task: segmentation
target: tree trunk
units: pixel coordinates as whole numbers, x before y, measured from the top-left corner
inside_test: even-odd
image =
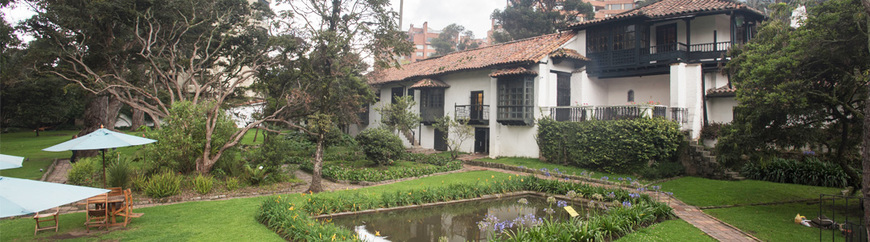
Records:
[[[83,115],[84,127],[78,134],[79,137],[90,133],[100,128],[103,124],[107,102],[107,96],[92,96],[86,107]],[[77,152],[76,155],[78,158],[85,157],[92,157],[98,155],[98,150],[83,150]]]
[[[144,120],[145,115],[144,111],[137,109],[133,108],[133,113],[131,119],[131,125],[130,129],[131,131],[135,131],[139,129],[139,127],[143,126],[144,124],[145,118]]]
[[[862,187],[862,191],[864,214],[864,218],[863,223],[865,227],[866,238],[870,238],[870,198],[870,173],[870,95],[868,95],[868,100],[865,100],[864,107],[863,139],[862,159],[863,173],[863,179],[861,183]],[[870,0],[862,0],[862,4],[867,15],[867,26],[870,26]],[[870,32],[868,34],[868,51],[870,51]],[[870,87],[868,87],[868,93],[870,93]]]
[[[306,192],[317,193],[323,191],[321,183],[322,179],[322,172],[323,154],[324,150],[323,146],[324,140],[324,135],[320,134],[317,141],[316,146],[315,156],[312,162],[314,163],[313,166],[312,178],[310,184],[310,186]]]
[[[123,104],[120,100],[117,99],[112,96],[106,96],[105,98],[107,103],[106,106],[105,113],[103,117],[103,123],[106,129],[114,130],[115,124],[117,120],[118,114]]]

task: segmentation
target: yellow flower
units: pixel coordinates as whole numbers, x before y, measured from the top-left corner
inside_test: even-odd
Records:
[[[380,235],[379,231],[376,231],[375,235],[377,236],[381,236]]]
[[[523,182],[525,180],[521,178],[521,182]]]
[[[509,180],[513,179],[512,178],[512,176],[509,176]]]
[[[293,209],[294,211],[294,208],[296,207],[292,206],[288,209],[292,211]]]
[[[494,175],[491,175],[491,178],[494,178]]]
[[[335,241],[336,237],[336,234],[333,234],[332,239],[332,241]]]

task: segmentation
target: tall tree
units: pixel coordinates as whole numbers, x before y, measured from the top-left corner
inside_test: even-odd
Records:
[[[454,23],[444,27],[438,37],[432,40],[432,45],[436,51],[436,55],[440,56],[457,51],[477,48],[478,44],[474,40],[474,36],[472,31],[466,31],[463,26]]]
[[[328,136],[338,127],[359,122],[358,113],[375,98],[370,87],[366,84],[364,74],[369,67],[365,60],[370,60],[379,68],[399,65],[393,56],[411,52],[411,46],[406,40],[407,35],[400,31],[395,21],[396,13],[390,10],[388,0],[288,0],[279,3],[289,5],[290,10],[282,14],[289,25],[284,38],[279,39],[287,47],[278,53],[289,56],[280,65],[269,67],[268,77],[261,80],[266,86],[287,88],[285,94],[269,99],[282,99],[288,107],[282,112],[281,123],[314,137],[316,147],[313,162],[313,173],[308,192],[319,192],[323,190],[321,184],[323,154]]]
[[[570,24],[578,21],[578,16],[582,15],[590,19],[594,17],[594,10],[591,4],[578,0],[509,0],[507,6],[503,11],[497,9],[492,13],[490,18],[496,20],[501,27],[493,32],[493,38],[496,43],[500,43],[542,35],[554,33],[559,30],[568,27]]]
[[[760,151],[775,155],[779,149],[797,149],[808,146],[820,152],[826,152],[824,156],[844,169],[849,176],[849,183],[857,188],[861,179],[852,168],[857,162],[864,118],[863,105],[867,98],[868,76],[870,69],[867,28],[867,19],[857,0],[830,0],[810,8],[808,17],[803,26],[795,29],[790,27],[787,18],[775,17],[763,24],[756,39],[737,52],[735,57],[728,65],[734,84],[737,88],[738,111],[731,130],[723,138],[717,146],[721,154],[731,154],[733,158],[743,154],[758,155]],[[792,9],[785,4],[775,4],[775,15],[789,15]]]
[[[257,70],[269,63],[271,50],[265,20],[272,14],[266,5],[258,3],[251,5],[245,0],[133,0],[99,1],[77,0],[69,1],[31,0],[38,9],[38,15],[28,23],[38,36],[52,41],[58,54],[57,62],[63,64],[48,71],[79,86],[96,95],[104,95],[145,113],[159,126],[158,120],[169,115],[171,104],[187,100],[194,104],[208,104],[204,153],[196,162],[198,172],[209,172],[225,150],[235,146],[249,129],[258,125],[274,115],[268,114],[240,129],[224,144],[212,148],[211,141],[219,117],[230,101],[238,97],[243,85],[253,80]]]
[[[870,197],[870,129],[863,129],[862,163],[863,170],[862,188],[862,194],[865,198]],[[865,238],[870,238],[870,199],[864,199],[862,205],[864,209],[864,217],[863,223],[865,227]],[[861,2],[866,15],[870,16],[870,0],[862,0]],[[868,100],[865,100],[864,109],[864,113],[870,113],[870,85],[868,85]],[[865,115],[863,122],[864,127],[870,127],[870,115]],[[867,41],[868,51],[870,51],[870,31],[863,33],[868,36]],[[869,16],[866,21],[866,26],[870,26],[870,18]],[[865,75],[870,76],[870,72]]]

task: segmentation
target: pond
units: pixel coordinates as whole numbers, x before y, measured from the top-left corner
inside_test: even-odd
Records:
[[[449,241],[465,241],[486,240],[496,222],[501,222],[501,226],[512,222],[518,226],[522,224],[540,223],[541,219],[556,219],[563,220],[569,217],[566,211],[555,204],[551,205],[554,211],[551,215],[544,211],[550,207],[543,197],[531,195],[468,202],[420,208],[407,209],[385,212],[343,216],[330,218],[334,224],[354,231],[365,241],[438,241],[443,236]],[[485,229],[478,226],[480,221],[487,221]],[[578,212],[585,214],[577,205]],[[521,198],[528,203],[520,203]]]

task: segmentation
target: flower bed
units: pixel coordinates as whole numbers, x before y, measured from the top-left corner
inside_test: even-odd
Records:
[[[616,213],[607,212],[602,218],[584,219],[541,225],[548,229],[554,226],[571,226],[563,223],[583,223],[582,233],[574,230],[569,231],[574,238],[613,238],[629,233],[641,225],[673,217],[673,211],[665,204],[656,202],[647,195],[634,193],[619,189],[609,189],[583,184],[542,179],[530,176],[510,177],[506,180],[487,180],[473,184],[457,184],[441,187],[429,187],[376,194],[342,193],[324,195],[320,194],[312,194],[304,195],[300,202],[284,195],[265,199],[258,212],[256,219],[286,239],[299,241],[332,239],[344,241],[358,240],[353,232],[338,227],[328,222],[320,222],[310,217],[326,214],[432,203],[480,197],[495,194],[523,191],[531,191],[552,194],[570,194],[578,198],[592,198],[592,202],[598,206],[609,207]],[[515,234],[502,234],[524,239],[525,233],[537,233],[533,236],[543,236],[557,231],[545,230],[528,231],[522,230]],[[590,227],[594,219],[602,220],[598,227]]]
[[[453,161],[445,162],[440,159],[434,159],[426,158],[424,162],[418,163],[428,164],[415,167],[392,167],[387,169],[369,168],[356,168],[337,165],[324,164],[322,170],[323,177],[340,182],[344,181],[352,183],[361,182],[376,182],[413,177],[418,177],[443,172],[459,170],[462,166],[460,161]],[[301,164],[299,168],[310,173],[314,166],[309,162]]]

